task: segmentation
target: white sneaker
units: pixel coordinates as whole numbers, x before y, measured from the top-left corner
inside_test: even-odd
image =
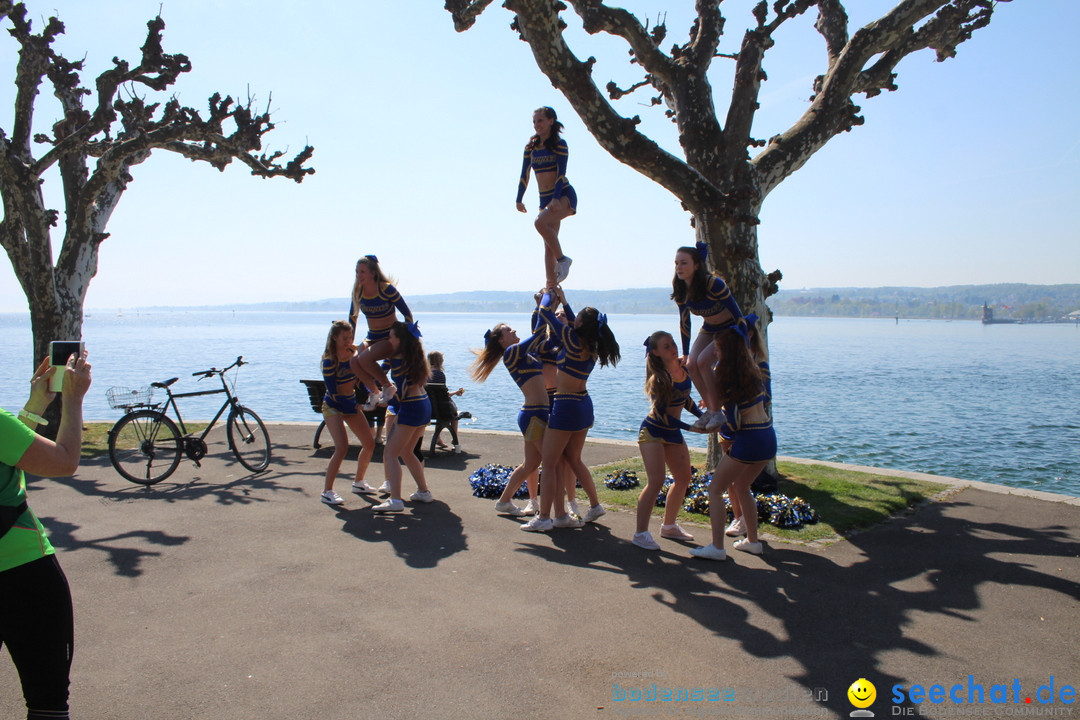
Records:
[[[507,502],[497,501],[495,505],[496,512],[501,515],[507,515],[515,517],[520,517],[528,514],[512,502]]]
[[[711,415],[711,411],[705,410],[700,417],[699,416],[691,426],[691,429],[703,431],[707,428]]]
[[[375,488],[362,481],[352,483],[352,492],[358,494],[373,494],[377,492]]]
[[[569,270],[573,260],[568,256],[564,256],[556,261],[556,284],[560,283],[568,277]]]
[[[722,411],[713,411],[709,413],[709,418],[705,428],[707,432],[715,432],[721,429],[725,424],[727,419],[725,415]]]
[[[340,505],[344,503],[344,500],[333,490],[323,491],[321,495],[321,501],[326,504],[331,505]]]
[[[553,527],[553,521],[549,518],[543,519],[538,516],[535,516],[527,522],[520,526],[520,530],[528,532],[549,532]]]
[[[585,523],[581,519],[575,516],[567,514],[560,518],[554,518],[552,521],[553,527],[558,528],[581,528]]]
[[[384,481],[384,482],[378,489],[379,494],[390,494],[390,489],[388,481]]]
[[[746,535],[746,531],[742,516],[739,516],[730,523],[725,530],[725,535],[732,537],[736,537]]]
[[[652,536],[650,532],[646,531],[641,533],[635,533],[632,539],[633,544],[644,549],[651,550],[659,550],[660,546]]]
[[[599,502],[597,505],[591,506],[584,516],[583,519],[585,523],[593,522],[602,516],[606,514],[606,510]]]
[[[721,561],[726,560],[726,551],[722,548],[716,548],[714,545],[710,544],[703,547],[690,549],[690,554],[695,557],[705,559]]]
[[[757,555],[761,555],[763,552],[763,547],[761,541],[754,542],[750,542],[747,538],[743,538],[733,543],[733,548],[745,552]]]
[[[409,497],[409,502],[417,502],[428,503],[433,502],[433,497],[431,491],[422,491],[418,490]]]
[[[539,513],[540,506],[538,498],[531,498],[528,502],[522,512],[526,515],[535,515]]]
[[[400,499],[391,498],[380,504],[372,507],[372,511],[377,513],[400,512],[404,511],[404,502]]]
[[[579,517],[581,517],[580,512],[574,500],[570,500],[566,502],[566,507],[569,514]]]
[[[694,541],[694,536],[683,529],[676,523],[668,525],[661,525],[661,536],[662,538],[686,541]]]

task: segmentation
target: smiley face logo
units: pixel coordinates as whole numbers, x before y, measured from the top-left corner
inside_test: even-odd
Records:
[[[872,705],[876,698],[876,689],[874,685],[864,678],[860,678],[849,687],[847,694],[849,700],[854,707],[864,709]]]

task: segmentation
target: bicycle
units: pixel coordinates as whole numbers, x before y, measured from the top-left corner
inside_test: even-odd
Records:
[[[111,463],[120,475],[132,482],[149,486],[166,479],[176,470],[183,454],[200,467],[207,450],[205,438],[225,411],[229,410],[226,423],[228,444],[240,464],[255,474],[266,470],[270,461],[270,443],[266,427],[256,413],[239,403],[225,379],[225,373],[244,364],[241,355],[234,363],[223,369],[213,368],[191,374],[201,380],[217,376],[223,388],[195,392],[173,393],[170,388],[179,378],[153,383],[145,389],[133,391],[126,388],[110,388],[106,393],[111,407],[124,410],[125,414],[109,431],[108,451]],[[226,400],[204,430],[198,435],[188,432],[175,399],[221,393],[226,394]],[[164,389],[169,398],[162,404],[151,402],[155,389]],[[167,415],[170,404],[180,426]]]

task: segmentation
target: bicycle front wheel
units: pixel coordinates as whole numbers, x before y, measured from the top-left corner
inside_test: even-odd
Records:
[[[140,410],[125,415],[110,431],[108,444],[110,461],[119,474],[128,480],[138,484],[151,485],[166,479],[176,470],[182,455],[182,443],[179,430],[173,421],[160,411],[150,410]]]
[[[227,424],[227,433],[229,445],[239,462],[250,471],[257,473],[267,469],[271,457],[269,436],[265,426],[257,414],[243,406],[237,405],[229,416]]]

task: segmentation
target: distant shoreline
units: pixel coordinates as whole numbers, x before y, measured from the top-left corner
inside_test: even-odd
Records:
[[[995,318],[1026,323],[1080,323],[1080,284],[1054,285],[992,284],[937,287],[820,288],[782,290],[767,301],[774,315],[780,317],[809,317],[966,320],[981,321],[984,303],[993,309]],[[457,293],[407,296],[408,305],[415,313],[432,312],[486,313],[499,312],[529,313],[534,307],[532,293],[524,291],[466,291]],[[674,310],[670,288],[631,288],[605,291],[573,290],[570,296],[577,307],[592,305],[614,314],[671,314]],[[87,315],[111,313],[223,311],[260,312],[326,312],[341,313],[350,305],[347,297],[322,300],[186,306],[96,307],[87,309]]]

